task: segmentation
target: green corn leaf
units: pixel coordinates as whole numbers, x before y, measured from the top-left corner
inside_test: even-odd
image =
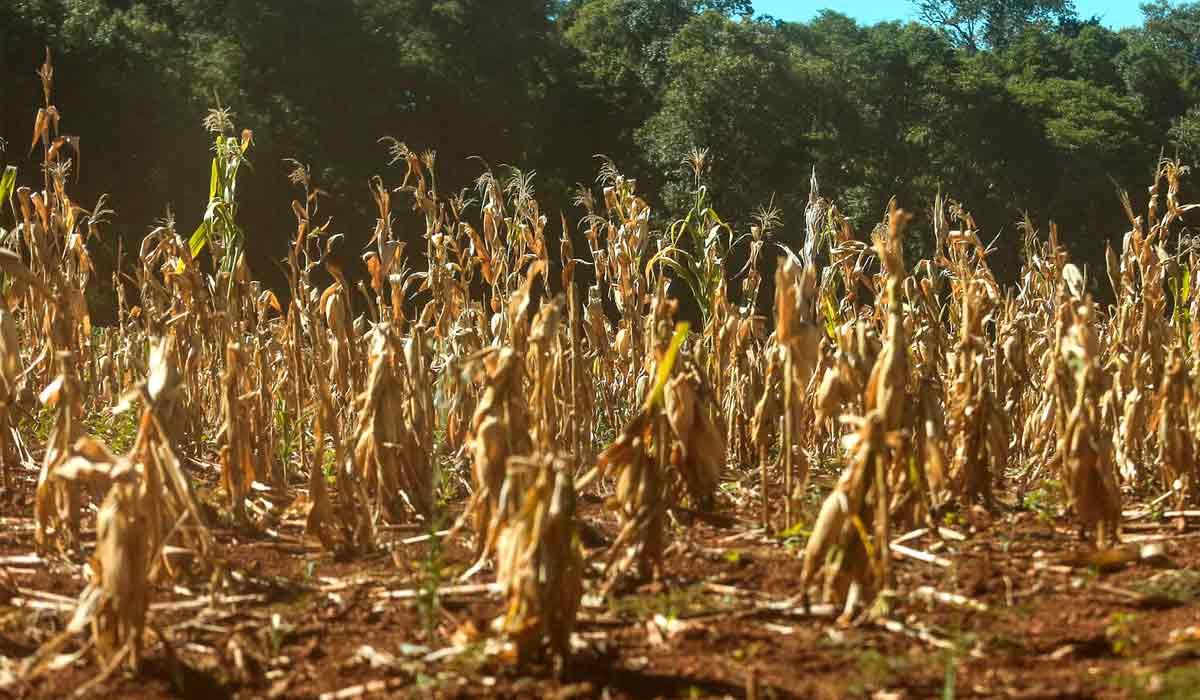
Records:
[[[830,340],[836,341],[836,321],[837,315],[827,295],[824,300],[825,329]]]
[[[218,159],[214,158],[212,162],[210,180],[210,194],[209,199],[211,200],[215,198],[218,192],[220,178],[219,173]]]
[[[729,228],[727,224],[722,220],[716,211],[710,208],[708,212],[711,218],[715,221],[717,225],[723,228]]]
[[[207,244],[212,233],[213,222],[221,215],[218,207],[220,203],[219,200],[211,199],[209,203],[202,221],[189,240],[189,248],[194,259]]]
[[[693,213],[689,212],[683,219],[676,220],[671,226],[669,232],[670,239],[673,245],[677,245],[681,236],[690,228]]]
[[[662,400],[665,386],[673,369],[679,351],[690,329],[690,323],[680,321],[677,325],[668,350],[658,365],[655,386],[646,401],[645,406],[647,410]]]
[[[6,167],[2,176],[0,176],[0,202],[8,200],[14,188],[17,174],[17,168],[11,165]]]
[[[723,224],[718,224],[713,225],[710,229],[704,241],[704,247],[707,248],[713,241],[718,239],[723,229]]]
[[[656,265],[662,265],[667,267],[684,280],[693,294],[703,313],[707,314],[707,303],[704,284],[693,266],[694,259],[687,251],[671,246],[660,251],[646,264],[645,273],[648,280],[650,269]],[[686,264],[682,263],[671,255],[677,254],[685,258]]]
[[[669,246],[657,252],[647,263],[645,267],[644,274],[648,281],[650,278],[650,270],[656,265],[665,265],[681,276],[686,277],[692,274],[690,268],[690,255],[682,249],[675,246]],[[689,259],[689,266],[685,266],[676,259],[676,254]]]
[[[208,241],[209,225],[207,219],[200,224],[192,235],[189,240],[189,246],[192,258],[195,259],[204,248]]]
[[[943,685],[942,700],[955,700],[956,680],[957,682],[955,657],[949,654],[946,659],[945,671]]]

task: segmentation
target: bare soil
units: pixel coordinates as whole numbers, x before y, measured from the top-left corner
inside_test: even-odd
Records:
[[[893,551],[894,586],[869,615],[843,625],[817,605],[807,611],[798,596],[804,535],[766,536],[758,524],[757,473],[729,474],[715,517],[676,512],[665,576],[659,581],[629,581],[606,600],[597,597],[605,541],[614,537],[617,523],[595,495],[580,498],[585,540],[595,557],[569,663],[516,669],[497,645],[490,625],[503,608],[487,568],[465,582],[457,580],[474,560],[470,540],[404,542],[430,530],[422,524],[385,531],[380,552],[356,556],[334,555],[302,540],[302,522],[281,503],[255,531],[213,524],[223,552],[215,572],[158,585],[142,673],[116,672],[89,690],[114,698],[544,697],[549,698],[1077,698],[1200,697],[1200,530],[1193,521],[1144,513],[1127,498],[1123,540],[1151,557],[1123,563],[1089,552],[1060,505],[1045,497],[1022,509],[1011,502],[988,513],[978,509],[950,515],[945,533],[924,533],[902,542],[920,557]],[[83,582],[87,554],[33,559],[32,473],[23,472],[0,498],[0,650],[11,669],[64,627]],[[64,698],[96,679],[102,669],[90,652],[39,679],[0,688],[0,697]],[[197,466],[192,475],[209,495],[214,474]],[[833,474],[814,483],[814,493],[824,493]]]

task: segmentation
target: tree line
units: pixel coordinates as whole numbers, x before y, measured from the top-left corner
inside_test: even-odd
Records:
[[[1126,228],[1117,188],[1142,199],[1159,156],[1200,159],[1200,3],[1145,3],[1141,26],[1115,31],[1077,13],[1069,0],[919,0],[914,21],[866,25],[828,10],[808,22],[785,22],[755,12],[750,0],[79,0],[10,0],[0,5],[2,160],[36,183],[38,155],[25,155],[42,88],[35,72],[47,46],[54,54],[56,97],[64,132],[79,136],[78,185],[85,202],[105,192],[116,215],[96,255],[98,270],[111,269],[120,239],[128,250],[154,222],[172,216],[184,232],[197,225],[207,202],[210,137],[200,126],[208,109],[220,103],[254,134],[239,210],[255,274],[271,280],[291,227],[289,157],[309,165],[350,260],[371,234],[375,214],[366,183],[389,161],[383,135],[436,154],[437,185],[450,192],[469,188],[485,167],[505,176],[518,167],[557,226],[559,210],[573,223],[583,214],[572,202],[578,183],[592,183],[604,154],[637,183],[664,222],[688,206],[694,182],[681,163],[694,148],[708,148],[706,183],[717,210],[740,231],[766,205],[783,215],[778,242],[798,244],[813,171],[826,195],[864,232],[880,219],[891,196],[919,214],[939,194],[965,205],[989,236],[1000,236],[994,266],[1015,271],[1024,216],[1042,228],[1052,220],[1079,260],[1101,270],[1104,241],[1116,241]]]

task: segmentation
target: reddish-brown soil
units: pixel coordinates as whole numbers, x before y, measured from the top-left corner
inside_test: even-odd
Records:
[[[576,653],[567,665],[516,669],[495,647],[490,624],[501,610],[500,598],[484,589],[493,574],[486,568],[464,584],[455,579],[473,562],[468,541],[403,544],[424,528],[398,528],[381,534],[383,550],[370,556],[336,557],[302,541],[300,521],[283,519],[260,533],[215,529],[223,550],[215,572],[157,587],[151,626],[169,641],[169,650],[150,632],[141,674],[119,671],[92,689],[111,698],[517,697],[580,698],[1061,698],[1200,697],[1200,529],[1189,523],[1144,516],[1125,523],[1125,542],[1162,545],[1166,555],[1110,567],[1092,557],[1064,513],[1044,497],[1036,509],[1008,507],[954,514],[948,540],[931,533],[905,541],[904,546],[938,557],[934,564],[893,553],[894,584],[874,612],[848,624],[806,613],[797,597],[804,537],[765,537],[757,527],[756,474],[726,484],[715,519],[676,514],[665,574],[660,581],[628,582],[606,601],[596,597],[600,574],[593,570],[575,636]],[[0,677],[63,629],[71,614],[69,600],[83,589],[83,557],[21,560],[34,552],[30,474],[22,473],[18,486],[0,496],[0,638]],[[101,673],[91,653],[41,677],[0,688],[0,697],[66,698]],[[580,505],[591,545],[615,535],[615,522],[595,497],[584,496]],[[921,596],[922,586],[959,597],[937,603]],[[396,592],[439,588],[440,595],[401,593]]]

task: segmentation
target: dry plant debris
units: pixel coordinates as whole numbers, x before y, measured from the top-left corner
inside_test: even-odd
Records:
[[[605,160],[596,187],[579,188],[580,229],[539,209],[532,172],[484,170],[474,189],[448,198],[435,186],[437,155],[385,140],[402,181],[369,183],[379,222],[362,257],[368,276],[356,283],[333,255],[340,241],[319,209],[324,193],[307,166],[293,161],[295,233],[284,250],[287,289],[271,290],[255,279],[238,223],[236,180],[254,141],[221,109],[205,120],[215,148],[205,221],[187,237],[168,216],[114,275],[116,322],[94,327],[89,309],[93,251],[108,215],[103,200],[87,211],[70,198],[78,141],[61,132],[48,55],[33,140],[44,161],[42,186],[16,188],[1,211],[0,292],[0,686],[27,698],[115,688],[135,694],[344,698],[417,686],[448,694],[699,694],[933,696],[1035,696],[1061,680],[1063,694],[1121,696],[1121,687],[1081,684],[1084,664],[1114,678],[1133,672],[1167,685],[1197,650],[1195,630],[1164,610],[1200,606],[1198,503],[1200,251],[1184,233],[1183,165],[1159,162],[1143,216],[1123,197],[1129,228],[1101,276],[1073,265],[1053,226],[1044,238],[1025,220],[1018,282],[997,280],[977,224],[963,205],[938,197],[926,233],[893,201],[874,230],[859,233],[813,182],[801,242],[789,248],[777,210],[763,209],[743,236],[716,214],[704,183],[708,152],[692,153],[693,209],[662,227],[634,181]],[[423,227],[420,247],[397,234],[402,199]],[[857,691],[834,682],[848,662],[866,679]],[[782,250],[771,287],[766,258]]]

